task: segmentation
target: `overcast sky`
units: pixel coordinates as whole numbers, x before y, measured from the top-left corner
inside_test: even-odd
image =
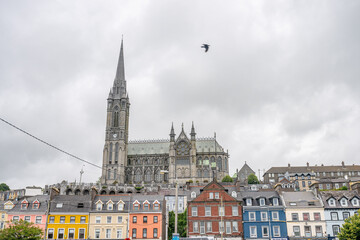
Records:
[[[189,134],[193,120],[198,137],[212,137],[216,131],[218,142],[230,153],[230,174],[241,168],[246,161],[255,172],[277,166],[316,164],[339,165],[360,163],[360,13],[360,1],[208,1],[89,1],[9,1],[0,2],[0,117],[52,144],[90,162],[101,165],[105,131],[106,100],[114,79],[121,39],[124,34],[125,71],[130,99],[130,139],[168,139],[172,121],[178,135],[182,123]],[[83,163],[46,146],[0,121],[0,182],[5,182],[12,188],[21,188],[31,185],[42,186],[68,180],[78,180]],[[86,164],[82,181],[95,182],[101,174],[100,170]],[[204,42],[212,45],[207,53],[200,47]]]

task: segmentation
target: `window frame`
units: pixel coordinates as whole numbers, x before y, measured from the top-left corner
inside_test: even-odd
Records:
[[[75,228],[68,228],[68,233],[67,238],[71,239],[75,238]],[[70,237],[70,234],[72,234],[72,237]],[[69,231],[73,230],[72,231],[72,232]]]
[[[252,222],[256,221],[256,212],[248,212],[249,217],[249,221],[253,221]],[[251,217],[252,213],[254,217],[253,218]]]
[[[271,213],[272,217],[273,222],[274,221],[278,221],[279,219],[279,212],[277,211],[272,211],[272,215]]]
[[[276,225],[272,227],[274,228],[272,229],[273,231],[273,236],[276,237],[280,237],[281,235],[280,226]],[[277,229],[277,233],[276,230],[275,229]]]
[[[269,237],[269,226],[261,226],[262,230],[261,229],[262,235],[263,239],[265,237]],[[264,230],[265,228],[267,231],[267,232],[265,235]]]
[[[205,206],[205,216],[211,216],[211,206]]]
[[[257,226],[249,226],[250,239],[251,238],[257,238]],[[254,234],[252,234],[252,229],[254,229]]]
[[[191,209],[191,210],[192,215],[190,216],[198,216],[198,208],[196,206],[192,206]]]
[[[79,228],[78,231],[78,239],[85,239],[86,233],[86,232],[85,228]],[[81,235],[81,234],[83,234],[83,238]],[[83,230],[83,233],[82,232]]]
[[[54,239],[54,235],[55,231],[54,228],[48,228],[47,231],[47,239]],[[52,234],[52,237],[49,237],[49,234]]]

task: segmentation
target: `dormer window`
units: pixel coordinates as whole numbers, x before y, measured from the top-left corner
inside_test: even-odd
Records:
[[[133,209],[135,210],[139,210],[140,208],[140,203],[137,201],[136,200],[133,204]]]
[[[273,206],[278,206],[279,205],[279,201],[278,198],[273,198],[273,199],[272,203],[273,201]]]
[[[36,201],[33,203],[33,207],[31,208],[35,209],[38,209],[40,204],[38,203],[40,202]]]
[[[196,193],[195,192],[191,192],[191,198],[196,198]]]
[[[252,206],[252,199],[251,198],[247,198],[246,201],[246,205],[248,206]]]
[[[26,202],[22,202],[21,205],[21,209],[27,209],[28,203]]]
[[[147,200],[146,199],[143,203],[143,209],[146,210],[150,210],[150,202]]]
[[[336,204],[335,199],[332,198],[328,200],[328,201],[329,206],[333,206],[332,207],[336,206]]]
[[[156,210],[160,210],[160,203],[156,200],[153,204],[153,209]]]
[[[109,203],[107,206],[107,210],[113,210],[113,203]]]
[[[118,203],[118,209],[119,211],[123,211],[124,209],[124,203],[122,201]]]
[[[260,198],[259,200],[259,204],[260,206],[264,206],[265,204],[265,198]]]
[[[358,200],[355,196],[355,198],[353,198],[352,203],[353,206],[359,206],[359,198]]]
[[[347,199],[346,198],[342,198],[340,201],[341,206],[348,206],[347,201]]]
[[[251,187],[251,191],[252,190],[256,191],[257,190],[257,186],[256,185],[252,185]]]
[[[96,204],[96,209],[97,211],[101,211],[102,209],[102,202],[101,204],[100,202]]]

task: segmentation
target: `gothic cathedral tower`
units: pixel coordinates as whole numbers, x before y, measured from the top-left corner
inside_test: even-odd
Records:
[[[125,181],[125,168],[127,164],[128,129],[129,125],[129,112],[130,104],[126,88],[125,72],[124,67],[123,40],[121,42],[120,53],[118,63],[115,79],[107,100],[107,116],[106,125],[105,144],[103,152],[103,159],[101,183],[104,184],[114,184],[118,183],[123,184]]]

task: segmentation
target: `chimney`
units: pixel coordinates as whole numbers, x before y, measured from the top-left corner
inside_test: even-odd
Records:
[[[291,166],[289,162],[288,164],[288,168],[292,167]]]
[[[58,196],[60,191],[58,191],[60,190],[54,187],[53,186],[50,190],[50,201],[52,201],[56,195],[57,196]]]
[[[345,168],[345,165],[343,160],[342,163],[342,168]]]
[[[95,197],[98,193],[97,189],[93,186],[91,189],[91,199],[92,201],[96,198]]]
[[[309,162],[307,162],[307,166],[309,169]]]

